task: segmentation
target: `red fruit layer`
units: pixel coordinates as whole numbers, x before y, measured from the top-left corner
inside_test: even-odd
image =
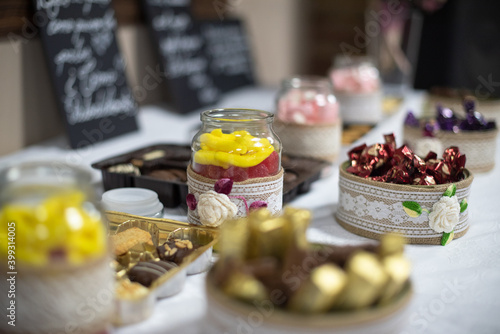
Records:
[[[231,166],[227,169],[212,165],[205,165],[193,163],[193,170],[197,173],[205,177],[218,180],[222,178],[227,178],[231,179],[235,182],[239,182],[244,181],[250,178],[266,177],[269,176],[274,175],[279,172],[279,155],[274,151],[266,159],[256,166],[246,168]]]

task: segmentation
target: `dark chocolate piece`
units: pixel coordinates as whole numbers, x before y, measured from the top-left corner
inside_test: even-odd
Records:
[[[148,176],[156,178],[160,180],[169,181],[177,181],[178,179],[178,177],[169,170],[161,170],[157,169],[159,170],[154,170],[148,174],[146,175]]]
[[[148,287],[158,278],[164,274],[168,271],[176,267],[175,264],[162,261],[158,261],[152,260],[150,261],[140,262],[130,269],[127,274],[130,280],[130,281],[139,283],[144,286]]]
[[[183,182],[187,182],[187,175],[186,170],[176,169],[172,169],[171,172],[172,173],[177,176],[180,181]]]
[[[170,261],[180,265],[185,257],[189,255],[194,251],[195,247],[190,240],[176,239],[169,239],[162,245],[157,247],[158,254],[161,260],[166,261]]]
[[[153,177],[159,179],[159,180],[170,181],[177,181],[186,182],[187,178],[186,171],[185,171],[178,169],[156,169],[147,174],[147,176]]]

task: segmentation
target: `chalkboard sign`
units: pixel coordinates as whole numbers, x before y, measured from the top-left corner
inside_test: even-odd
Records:
[[[160,55],[162,68],[166,77],[170,95],[178,112],[186,113],[207,105],[213,104],[219,99],[220,93],[208,72],[208,60],[205,53],[205,43],[198,24],[193,18],[190,8],[190,0],[144,0],[143,3],[146,19],[151,30]]]
[[[34,0],[35,8],[42,40],[58,102],[66,122],[71,148],[79,148],[132,131],[137,130],[136,115],[136,105],[127,84],[123,58],[119,52],[115,36],[116,22],[114,11],[110,5],[111,0],[88,0],[58,1]]]
[[[252,66],[251,55],[244,26],[240,20],[236,19],[226,19],[221,21],[206,21],[201,23],[201,30],[206,42],[206,50],[209,61],[209,70],[217,87],[224,93],[237,88],[254,84],[254,79]]]

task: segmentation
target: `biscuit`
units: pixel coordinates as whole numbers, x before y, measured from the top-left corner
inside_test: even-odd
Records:
[[[153,246],[152,238],[150,233],[136,227],[133,227],[117,234],[111,236],[111,242],[114,248],[114,254],[119,255],[123,254],[135,246],[142,243],[146,243],[149,245]]]

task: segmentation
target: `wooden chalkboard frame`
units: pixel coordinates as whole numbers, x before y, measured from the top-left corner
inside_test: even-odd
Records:
[[[205,50],[205,42],[201,34],[199,25],[191,13],[191,0],[143,0],[143,7],[144,15],[159,54],[161,68],[166,79],[168,90],[168,94],[172,99],[175,111],[181,113],[188,113],[203,107],[216,103],[220,97],[220,91],[214,83],[208,70],[208,61]]]
[[[116,20],[110,0],[75,0],[68,2],[33,0],[38,22],[42,42],[58,105],[65,121],[70,146],[75,149],[83,147],[136,130],[138,128],[136,118],[137,106],[127,83],[124,61],[118,47],[116,39]]]
[[[206,20],[200,21],[201,31],[206,43],[206,51],[209,62],[209,71],[217,87],[224,93],[243,87],[255,85],[253,62],[251,51],[244,23],[241,19],[231,18],[226,18],[223,20]]]

